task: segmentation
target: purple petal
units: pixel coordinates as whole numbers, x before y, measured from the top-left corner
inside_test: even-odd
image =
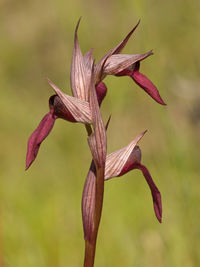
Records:
[[[140,163],[141,159],[141,152],[139,147],[137,146],[136,146],[130,156],[119,175],[118,176],[118,177],[123,175],[128,172],[134,169],[137,169],[141,170],[150,188],[153,200],[155,214],[160,223],[162,220],[162,208],[161,195],[152,178],[148,170],[145,166]]]
[[[26,170],[27,170],[35,159],[36,157],[40,146],[43,141],[49,134],[52,129],[53,126],[56,118],[51,111],[49,113],[45,115],[39,124],[36,130],[33,132],[28,141],[28,146],[26,158]]]
[[[134,167],[141,170],[150,188],[153,200],[153,202],[155,214],[157,218],[160,223],[162,222],[162,206],[161,195],[152,178],[148,170],[145,166],[141,164],[138,164]]]
[[[118,73],[116,76],[124,76],[126,75],[131,77],[136,83],[137,84],[143,89],[144,89],[146,93],[150,95],[154,100],[160,104],[165,105],[166,105],[162,99],[156,87],[146,76],[139,72],[140,63],[138,62],[137,62],[134,69],[133,70],[127,69],[124,70]]]
[[[95,87],[96,90],[97,98],[99,105],[100,106],[103,100],[106,95],[107,91],[107,87],[106,87],[105,83],[101,82]]]

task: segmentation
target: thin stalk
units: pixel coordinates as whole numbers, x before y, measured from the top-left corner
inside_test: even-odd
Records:
[[[94,266],[95,254],[96,245],[94,244],[90,244],[92,243],[87,240],[85,240],[85,254],[84,263],[84,267],[92,267]]]

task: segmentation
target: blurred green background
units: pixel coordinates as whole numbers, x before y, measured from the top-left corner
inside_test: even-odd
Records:
[[[108,153],[126,145],[141,131],[148,129],[148,132],[140,143],[143,154],[143,162],[149,169],[162,194],[163,202],[163,223],[159,224],[154,215],[151,196],[149,189],[140,171],[133,171],[121,178],[106,182],[103,212],[98,240],[95,266],[100,267],[122,266],[131,267],[195,267],[200,266],[200,184],[199,180],[200,82],[200,55],[199,51],[200,35],[199,0],[176,0],[160,1],[152,0],[94,1],[90,0],[80,1],[0,0],[0,74],[0,179],[0,257],[6,267],[71,267],[82,266],[84,249],[80,202],[83,186],[91,158],[86,139],[86,133],[83,125],[70,124],[62,120],[57,120],[53,131],[41,147],[38,157],[28,172],[24,172],[27,141],[30,134],[36,127],[44,114],[48,113],[48,99],[53,93],[46,81],[47,76],[62,89],[69,93],[69,76],[75,26],[79,17],[83,16],[79,30],[79,39],[83,53],[93,47],[96,60],[122,40],[132,27],[141,19],[141,24],[125,48],[124,53],[143,53],[153,48],[155,55],[142,62],[141,69],[158,87],[161,95],[169,106],[163,107],[155,102],[127,77],[107,77],[105,81],[109,89],[108,94],[102,106],[102,111],[105,122],[111,113],[112,118],[108,132]]]

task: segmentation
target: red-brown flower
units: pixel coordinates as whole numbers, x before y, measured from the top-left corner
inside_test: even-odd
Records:
[[[139,71],[140,67],[140,62],[154,53],[152,51],[142,54],[129,55],[127,54],[120,54],[122,50],[125,46],[131,36],[139,24],[139,22],[128,34],[123,40],[123,41],[114,48],[109,51],[108,53],[103,56],[101,60],[97,63],[96,68],[96,82],[102,81],[107,75],[124,76],[128,76],[132,78],[135,82],[138,85],[157,102],[163,105],[166,105],[162,99],[155,85],[144,75]]]
[[[77,36],[77,32],[80,20],[79,19],[75,32],[74,52],[73,52],[71,68],[71,76],[70,76],[72,95],[74,96],[70,96],[64,93],[52,82],[48,79],[49,84],[53,89],[55,91],[56,95],[50,97],[49,102],[50,111],[43,118],[36,129],[29,138],[26,159],[26,169],[28,169],[35,159],[37,155],[40,145],[49,134],[52,129],[56,119],[59,118],[72,122],[80,122],[86,124],[92,124],[92,115],[89,102],[89,95],[91,79],[93,59],[92,58],[92,52],[91,50],[83,56],[80,49]],[[103,82],[99,82],[95,87],[97,98],[98,104],[100,105],[107,92],[107,88]]]
[[[129,145],[123,148],[108,155],[106,159],[105,176],[105,180],[108,180],[114,177],[119,177],[134,169],[138,169],[141,170],[149,186],[152,195],[155,214],[160,223],[162,220],[162,208],[161,195],[152,178],[149,171],[148,170],[142,163],[141,165],[141,151],[137,143],[142,137],[146,131],[145,131],[134,139]]]

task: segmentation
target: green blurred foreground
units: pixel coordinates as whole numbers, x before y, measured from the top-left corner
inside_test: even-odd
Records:
[[[163,224],[159,224],[154,216],[150,192],[140,172],[132,171],[124,177],[106,182],[104,206],[97,247],[96,267],[128,266],[145,267],[200,267],[200,238],[199,215],[200,211],[199,162],[200,96],[199,10],[200,4],[199,0],[139,1],[75,1],[68,3],[64,1],[21,1],[1,0],[0,5],[1,18],[0,31],[0,86],[1,90],[0,105],[0,194],[1,198],[0,213],[0,257],[6,267],[71,267],[82,266],[84,247],[80,205],[83,186],[91,158],[86,139],[85,127],[58,120],[51,134],[41,148],[37,159],[28,172],[24,172],[27,139],[48,109],[48,99],[52,92],[45,79],[47,76],[62,89],[69,93],[69,75],[74,29],[79,16],[83,16],[79,31],[79,38],[83,53],[93,46],[95,58],[99,59],[105,52],[119,42],[136,23],[140,17],[142,22],[124,52],[129,53],[142,53],[154,48],[155,55],[142,63],[141,71],[151,78],[158,87],[163,98],[169,105],[164,107],[157,104],[127,77],[120,78],[110,77],[106,79],[109,90],[107,97],[102,106],[104,121],[112,112],[112,117],[108,133],[108,151],[110,152],[126,145],[141,131],[149,129],[140,144],[143,154],[143,163],[147,165],[163,196]]]

